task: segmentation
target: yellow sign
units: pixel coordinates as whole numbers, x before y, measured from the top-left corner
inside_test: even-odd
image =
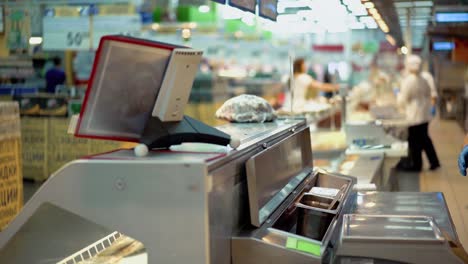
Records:
[[[136,13],[136,9],[134,5],[130,4],[115,4],[111,5],[99,5],[98,8],[98,15],[125,15],[134,14]]]
[[[54,7],[55,16],[60,17],[76,17],[80,16],[80,13],[81,7],[62,6],[58,7]]]

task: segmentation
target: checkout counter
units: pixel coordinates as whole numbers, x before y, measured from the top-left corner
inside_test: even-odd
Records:
[[[289,119],[259,124],[233,123],[214,128],[182,115],[183,102],[187,101],[198,63],[201,59],[201,52],[122,36],[106,36],[101,39],[96,66],[97,71],[90,83],[86,97],[87,106],[83,108],[73,132],[81,136],[119,137],[126,136],[141,143],[134,149],[123,149],[75,160],[54,173],[28,202],[17,216],[0,234],[0,262],[5,263],[75,264],[118,263],[124,264],[156,263],[161,264],[184,263],[202,264],[359,263],[463,263],[453,250],[458,238],[442,193],[401,193],[356,191],[357,178],[335,173],[329,173],[314,167],[309,126],[304,119]],[[192,147],[174,149],[173,146],[188,141],[217,143],[222,148],[199,151]],[[120,61],[135,60],[139,58],[142,63],[137,65],[138,75],[115,69]],[[154,83],[154,58],[167,67],[165,73],[159,72],[161,83]],[[122,238],[137,241],[131,246],[120,248],[114,256],[107,251],[121,242]],[[133,114],[143,109],[148,116],[145,123],[136,121]],[[128,93],[129,84],[137,82],[143,93]],[[122,105],[136,108],[115,117]],[[155,87],[159,89],[156,102],[148,94]],[[101,78],[113,72],[120,73],[112,78]],[[126,91],[126,97],[112,96]],[[176,73],[185,78],[174,78]]]
[[[5,263],[56,263],[72,255],[73,263],[87,260],[93,256],[91,249],[77,255],[73,254],[104,237],[102,233],[117,231],[143,243],[148,263],[235,263],[435,263],[463,263],[452,252],[449,241],[459,241],[442,193],[355,192],[356,178],[316,170],[313,166],[309,130],[304,121],[277,121],[272,123],[258,124],[227,124],[219,129],[242,140],[238,149],[220,153],[201,153],[169,151],[152,151],[145,157],[135,157],[133,150],[121,150],[74,161],[55,173],[26,205],[17,217],[0,235],[0,260]],[[80,239],[73,239],[74,225],[81,221]],[[53,220],[57,214],[64,220],[60,224]]]

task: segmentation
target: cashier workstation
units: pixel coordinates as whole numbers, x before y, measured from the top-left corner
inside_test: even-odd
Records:
[[[86,106],[82,111],[75,129],[76,135],[129,140],[141,143],[140,148],[148,151],[120,150],[76,160],[66,165],[49,178],[6,229],[0,233],[0,263],[87,263],[124,235],[141,242],[144,246],[144,251],[115,263],[189,263],[198,264],[307,263],[464,263],[453,252],[452,247],[458,238],[442,193],[400,193],[355,191],[356,178],[322,171],[313,167],[310,132],[303,119],[290,119],[258,124],[234,123],[212,128],[182,115],[201,55],[199,51],[121,37],[109,37],[101,40],[93,79],[90,83]],[[191,150],[175,149],[171,146],[186,142],[210,142],[221,146],[207,151],[195,151],[197,145],[184,144]],[[128,93],[109,101],[107,95],[120,93],[136,80],[143,84],[146,91]],[[139,107],[121,105],[121,110],[114,105],[134,100]],[[135,62],[132,68],[114,64]],[[117,68],[123,77],[110,76]],[[121,118],[112,118],[116,110]]]

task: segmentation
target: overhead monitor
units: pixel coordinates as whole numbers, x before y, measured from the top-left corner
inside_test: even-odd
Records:
[[[461,23],[468,22],[468,12],[438,12],[435,14],[435,18],[436,22],[443,23]]]
[[[157,116],[163,121],[178,121],[182,119],[183,113],[201,57],[201,52],[183,47],[157,42],[121,36],[105,36],[101,40],[94,62],[93,68],[75,134],[79,137],[83,137],[131,141],[136,142],[140,140],[148,119],[152,116]]]
[[[275,21],[277,20],[278,13],[277,11],[277,7],[278,1],[276,0],[259,0],[259,15],[262,17]]]
[[[453,42],[448,42],[443,41],[445,42],[433,42],[433,50],[436,51],[450,51],[454,49],[455,45]]]
[[[229,0],[229,5],[240,9],[244,11],[255,13],[256,12],[256,8],[257,0]]]

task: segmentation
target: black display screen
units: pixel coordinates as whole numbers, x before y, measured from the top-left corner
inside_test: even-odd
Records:
[[[278,1],[276,0],[259,0],[259,15],[262,17],[275,21],[277,20],[277,14],[278,16],[277,9],[277,5]]]
[[[229,0],[229,5],[241,9],[241,10],[250,12],[255,13],[256,5],[257,4],[256,1],[258,0]]]

